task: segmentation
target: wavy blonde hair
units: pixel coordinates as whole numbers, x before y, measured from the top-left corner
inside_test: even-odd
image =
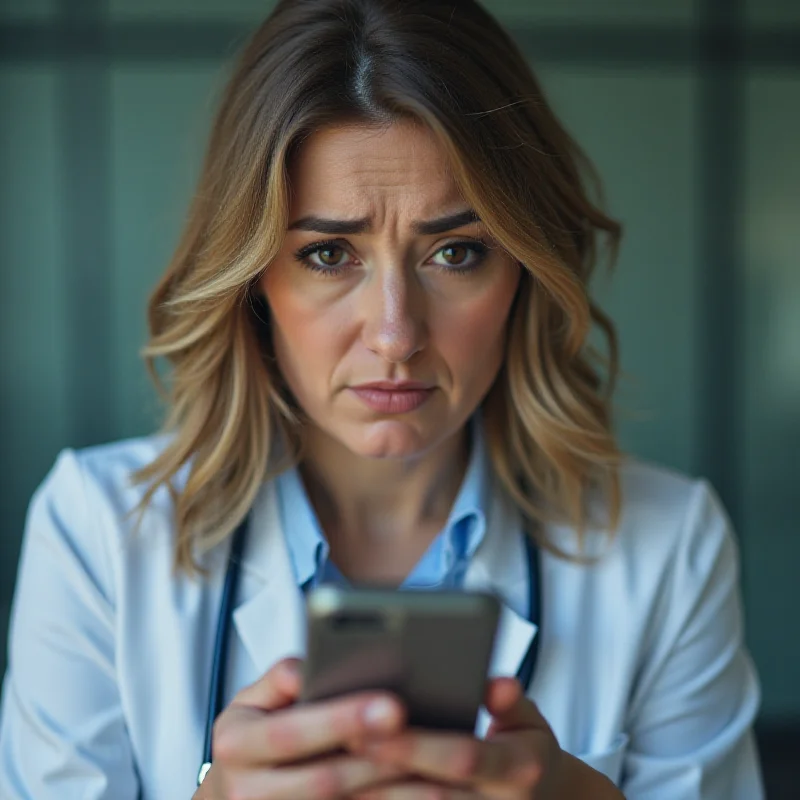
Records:
[[[201,572],[195,555],[225,540],[247,513],[262,482],[302,456],[302,429],[272,357],[268,309],[254,287],[279,250],[288,225],[289,165],[303,139],[320,127],[347,122],[382,125],[411,118],[431,129],[446,149],[462,192],[498,243],[525,267],[508,323],[506,360],[483,405],[494,473],[530,522],[559,519],[583,531],[587,524],[587,491],[599,485],[605,494],[609,528],[616,527],[620,507],[619,454],[611,428],[610,399],[618,365],[614,327],[590,298],[587,286],[603,242],[614,259],[621,226],[604,214],[587,189],[600,190],[592,167],[552,112],[535,77],[510,36],[473,0],[282,0],[246,45],[222,99],[185,230],[172,260],[152,295],[149,307],[150,341],[144,356],[170,407],[165,427],[172,433],[164,450],[135,478],[146,485],[142,509],[162,486],[172,493],[176,519],[175,568]],[[591,327],[599,327],[609,345],[604,359],[587,345]],[[173,368],[168,388],[158,382],[154,361],[165,357]],[[552,548],[538,524],[531,528],[542,546]],[[177,490],[177,472],[187,472]]]

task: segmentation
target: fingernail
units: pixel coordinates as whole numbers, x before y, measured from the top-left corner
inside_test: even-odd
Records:
[[[296,661],[293,660],[284,662],[281,666],[281,670],[283,679],[289,681],[294,686],[297,682],[301,680],[301,671],[300,664]]]
[[[363,719],[369,728],[380,730],[387,730],[393,728],[396,724],[398,715],[395,703],[386,698],[379,698],[368,704],[363,713]]]

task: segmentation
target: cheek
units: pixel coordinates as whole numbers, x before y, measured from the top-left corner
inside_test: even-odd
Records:
[[[457,308],[443,309],[436,315],[437,325],[435,336],[437,347],[451,371],[453,381],[466,389],[466,384],[474,384],[481,392],[493,380],[502,362],[505,347],[507,323],[516,288],[516,282],[510,282],[486,291],[472,301],[464,303]]]
[[[274,275],[264,277],[261,285],[270,309],[275,354],[282,374],[293,392],[301,402],[312,399],[314,384],[323,382],[329,377],[346,346],[346,321],[348,317],[345,309],[323,308],[302,287],[294,285],[292,281]]]

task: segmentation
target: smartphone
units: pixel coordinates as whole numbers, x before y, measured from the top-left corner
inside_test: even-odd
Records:
[[[362,690],[387,690],[399,696],[406,705],[410,726],[472,732],[485,694],[486,681],[500,614],[500,602],[494,595],[480,592],[368,589],[323,585],[307,593],[307,641],[302,700],[316,701]]]

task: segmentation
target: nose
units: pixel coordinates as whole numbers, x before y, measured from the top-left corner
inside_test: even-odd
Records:
[[[404,363],[424,348],[427,336],[425,292],[413,275],[409,275],[401,268],[377,271],[364,298],[364,318],[363,335],[366,347],[390,363]]]

